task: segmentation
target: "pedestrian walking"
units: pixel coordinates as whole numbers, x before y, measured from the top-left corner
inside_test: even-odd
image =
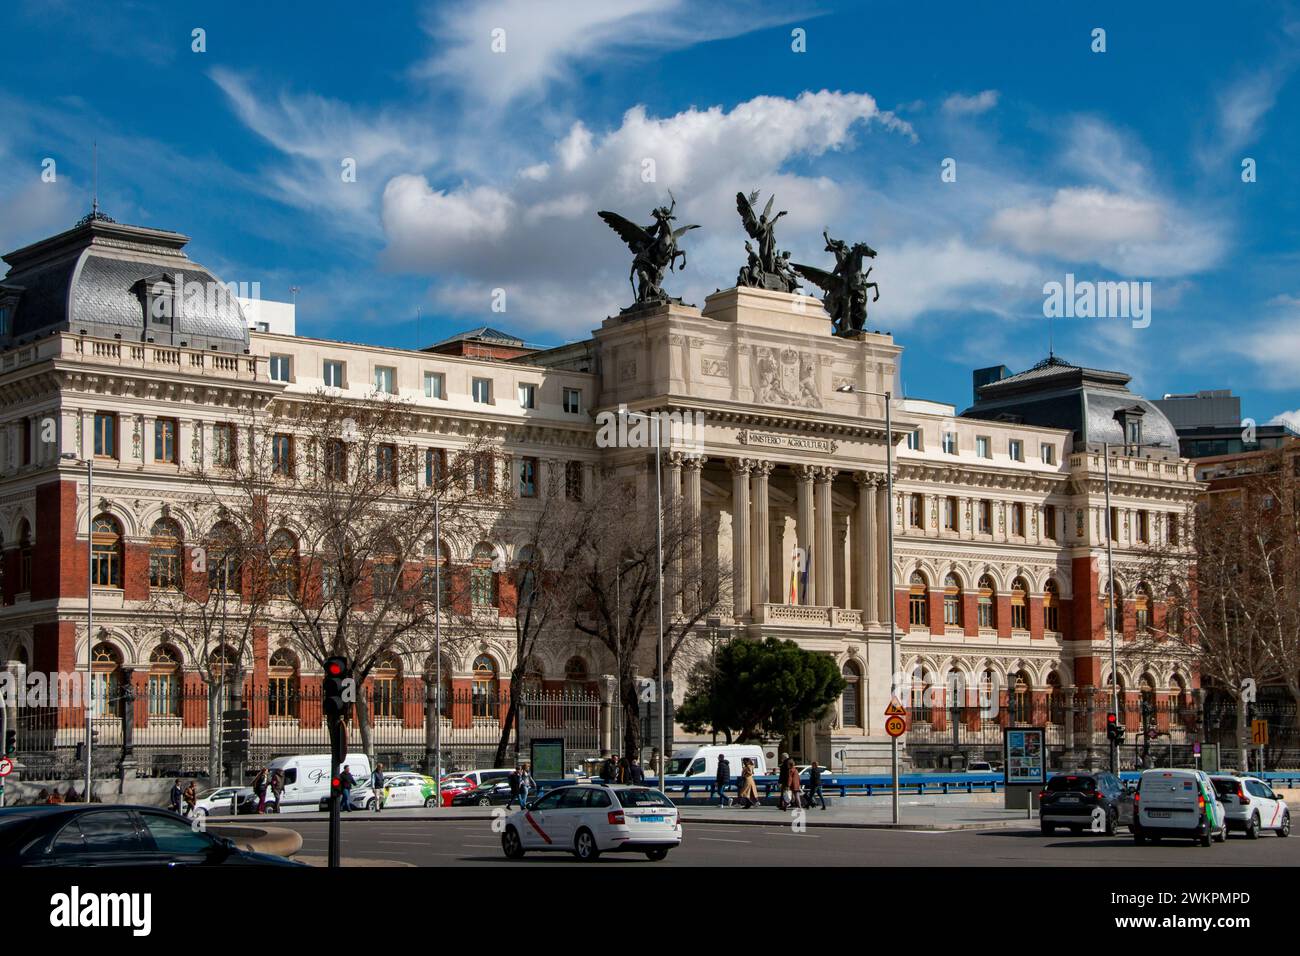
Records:
[[[194,816],[197,799],[197,789],[195,784],[192,780],[183,791],[183,799],[185,806],[185,815],[190,817]]]
[[[715,780],[715,790],[719,800],[720,806],[725,807],[730,804],[725,792],[726,788],[730,785],[731,775],[729,762],[724,754],[719,754]]]
[[[385,799],[385,781],[382,763],[377,763],[375,768],[372,774],[371,785],[375,793],[375,812],[381,812]]]
[[[814,758],[810,766],[809,773],[809,788],[807,794],[807,806],[811,808],[815,799],[820,801],[821,809],[826,810],[826,805],[821,780],[823,770]]]
[[[622,756],[619,761],[618,772],[618,782],[626,784],[631,782],[630,765],[626,756]]]
[[[520,767],[517,765],[511,772],[507,779],[510,792],[510,796],[506,809],[510,809],[517,800],[519,802],[521,777]],[[523,809],[523,804],[520,800],[520,808]]]
[[[759,796],[756,784],[754,763],[750,758],[743,758],[740,784],[738,790],[738,800],[742,803],[742,808],[747,809],[759,803]]]
[[[787,759],[785,786],[789,794],[787,802],[789,809],[800,809],[802,796],[802,789],[799,771],[792,758]]]
[[[616,782],[617,772],[617,756],[611,751],[608,757],[602,766],[601,773],[601,778],[604,783],[609,784]]]
[[[253,789],[258,798],[257,811],[258,815],[264,813],[268,786],[268,777],[266,768],[262,768],[256,776],[253,785]]]
[[[644,769],[640,764],[638,759],[634,756],[631,760],[631,765],[630,769],[631,777],[631,783],[635,785],[644,785],[645,781],[645,774]]]
[[[536,790],[536,783],[529,770],[529,764],[526,762],[522,764],[519,785],[521,808],[526,807],[530,791]]]
[[[169,809],[176,813],[180,813],[183,791],[181,785],[181,781],[178,777],[170,791],[169,800]]]
[[[351,811],[351,791],[355,784],[355,779],[350,772],[349,765],[345,764],[339,776],[341,795],[341,807],[343,811]]]
[[[284,780],[281,771],[277,769],[271,774],[271,789],[274,800],[275,812],[279,814],[281,807],[281,799],[284,788]]]

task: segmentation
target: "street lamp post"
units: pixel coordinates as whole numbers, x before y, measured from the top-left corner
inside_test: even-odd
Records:
[[[93,623],[93,456],[86,459],[87,473],[87,603],[86,614],[87,626],[86,649],[86,680],[87,692],[85,696],[85,785],[84,798],[87,803],[91,802],[92,784],[93,702],[93,666],[92,659]],[[61,460],[79,461],[74,453],[62,453]]]
[[[1117,607],[1115,588],[1113,549],[1114,531],[1110,500],[1109,442],[1103,442],[1105,502],[1107,541],[1108,581],[1108,606],[1107,611],[1111,664],[1111,681],[1112,713],[1118,726],[1120,720],[1118,697],[1118,683],[1117,660],[1114,620]],[[1109,743],[1111,773],[1118,773],[1118,741],[1111,739]]]
[[[877,392],[859,388],[848,382],[836,388],[839,392],[869,395],[884,398],[886,437],[887,554],[888,589],[887,602],[890,636],[891,700],[896,696],[898,690],[894,683],[898,673],[897,613],[895,606],[894,545],[893,458],[894,442],[892,430],[892,391]],[[899,738],[891,735],[891,800],[892,820],[896,825],[900,820],[899,787]]]
[[[435,699],[434,730],[435,808],[442,809],[441,787],[442,765],[441,756],[441,713],[443,705],[443,690],[441,678],[441,578],[440,497],[434,496],[435,600],[434,630],[435,634]]]

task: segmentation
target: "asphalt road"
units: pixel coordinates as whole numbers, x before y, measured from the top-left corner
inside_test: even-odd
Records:
[[[1125,830],[1112,838],[1092,834],[1043,836],[1037,828],[931,831],[830,828],[811,825],[802,834],[784,826],[743,826],[722,824],[686,823],[683,846],[671,852],[665,862],[651,863],[639,854],[605,854],[595,865],[646,867],[685,866],[898,866],[1203,867],[1300,866],[1300,840],[1267,834],[1254,841],[1232,834],[1226,843],[1203,848],[1186,841],[1136,846]],[[581,866],[567,853],[531,853],[521,861],[506,861],[489,819],[439,822],[395,818],[342,821],[342,857],[379,865],[386,861],[424,866]],[[324,817],[286,815],[266,823],[297,829],[303,836],[302,856],[325,857],[327,849],[327,826]]]

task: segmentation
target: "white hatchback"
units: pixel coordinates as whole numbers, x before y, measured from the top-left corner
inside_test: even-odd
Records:
[[[1290,826],[1289,809],[1284,799],[1264,781],[1256,777],[1220,774],[1211,776],[1211,780],[1225,809],[1226,820],[1229,829],[1243,831],[1248,838],[1255,839],[1262,830],[1274,830],[1281,837],[1289,836]]]
[[[670,850],[681,844],[682,830],[677,808],[662,792],[647,786],[585,784],[566,786],[550,791],[506,818],[501,841],[507,858],[519,859],[528,851],[567,851],[584,861],[594,861],[604,852],[643,852],[651,861],[663,860]]]

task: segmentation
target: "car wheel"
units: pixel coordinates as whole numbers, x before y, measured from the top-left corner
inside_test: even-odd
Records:
[[[1259,831],[1260,823],[1258,813],[1254,812],[1248,821],[1245,832],[1248,839],[1257,839],[1259,835]]]
[[[1106,836],[1113,836],[1116,834],[1117,824],[1117,814],[1107,814],[1104,831]]]
[[[1224,821],[1215,835],[1215,840],[1220,843],[1225,843],[1227,839],[1227,825]]]
[[[598,859],[601,852],[596,843],[594,836],[590,830],[584,827],[576,833],[573,854],[580,860],[586,862],[592,862]]]
[[[646,851],[646,857],[651,861],[661,861],[667,857],[668,850],[664,848],[660,848]]]
[[[424,806],[427,808],[432,808],[437,806],[437,800],[433,797],[428,797],[424,802]]]
[[[265,807],[267,813],[275,814],[279,813],[279,804],[267,804],[266,809]]]
[[[1290,830],[1290,822],[1289,813],[1284,813],[1278,830],[1277,835],[1284,838],[1289,836]]]
[[[377,802],[374,798],[370,798],[365,804],[364,809],[370,811],[376,810]]]
[[[477,804],[480,806],[491,806],[491,798],[487,796],[483,796],[478,799]]]
[[[200,807],[195,809],[193,812],[193,817],[203,817],[207,816],[209,812],[207,808],[202,808]]]
[[[505,856],[509,859],[520,859],[524,857],[525,851],[515,826],[508,826],[502,836],[502,845]]]
[[[1040,821],[1040,830],[1042,835],[1052,835],[1055,831],[1055,826],[1049,823]]]
[[[1201,847],[1209,847],[1212,845],[1214,834],[1207,826],[1204,833],[1198,837],[1198,842]]]

